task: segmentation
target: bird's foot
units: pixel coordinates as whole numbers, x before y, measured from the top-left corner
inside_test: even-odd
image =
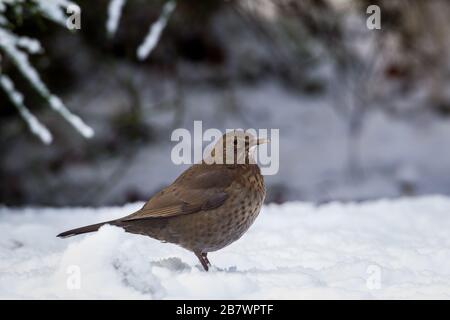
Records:
[[[208,258],[207,257],[207,253],[202,253],[202,256],[206,263],[210,266],[211,266],[211,264]]]
[[[211,265],[209,261],[206,256],[206,253],[194,252],[197,257],[199,260],[205,271],[208,271],[209,269],[208,265]]]

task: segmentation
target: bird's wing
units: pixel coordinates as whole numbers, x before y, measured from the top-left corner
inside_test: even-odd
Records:
[[[186,171],[171,185],[162,190],[149,200],[140,210],[125,218],[121,221],[127,221],[140,219],[170,217],[198,212],[205,211],[220,207],[228,198],[227,188],[231,185],[234,177],[234,171],[222,165],[211,165],[207,167],[204,166],[194,165]]]

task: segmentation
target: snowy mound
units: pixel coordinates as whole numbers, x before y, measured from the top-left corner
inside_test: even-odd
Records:
[[[201,270],[195,255],[174,245],[161,243],[147,237],[128,234],[118,227],[105,226],[97,233],[60,240],[55,235],[70,228],[122,216],[138,208],[142,204],[134,204],[119,208],[16,209],[0,208],[0,298],[141,298],[145,299],[252,298],[450,298],[450,197],[427,197],[416,199],[387,200],[357,204],[342,204],[336,203],[318,206],[302,203],[292,203],[265,206],[255,224],[243,238],[223,250],[208,254],[214,266],[208,274]]]

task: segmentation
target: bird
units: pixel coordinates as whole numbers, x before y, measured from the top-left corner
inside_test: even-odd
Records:
[[[239,239],[249,228],[258,216],[264,201],[266,193],[263,176],[254,156],[256,147],[270,141],[263,138],[257,138],[246,130],[234,130],[226,133],[218,139],[211,151],[207,152],[201,161],[192,165],[181,174],[173,183],[164,188],[149,199],[142,208],[135,212],[122,218],[86,226],[60,233],[57,237],[65,238],[76,235],[98,231],[100,227],[106,224],[121,227],[128,233],[144,235],[165,242],[176,244],[194,253],[205,271],[208,271],[211,264],[207,256],[209,252],[217,251],[229,245]]]

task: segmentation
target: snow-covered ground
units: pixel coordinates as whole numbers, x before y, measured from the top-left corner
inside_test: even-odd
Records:
[[[210,272],[201,271],[195,255],[174,245],[160,243],[150,238],[126,233],[118,227],[105,226],[97,233],[65,239],[55,238],[56,234],[69,228],[125,215],[138,208],[141,204],[131,204],[121,207],[94,209],[87,208],[45,209],[26,208],[22,209],[0,208],[0,298],[38,299],[55,298],[85,298],[90,299],[119,298],[167,299],[228,298],[331,298],[357,299],[388,298],[450,298],[450,198],[439,196],[372,201],[359,204],[332,203],[318,206],[307,203],[296,202],[265,206],[255,224],[244,237],[227,248],[209,255],[214,266]]]

